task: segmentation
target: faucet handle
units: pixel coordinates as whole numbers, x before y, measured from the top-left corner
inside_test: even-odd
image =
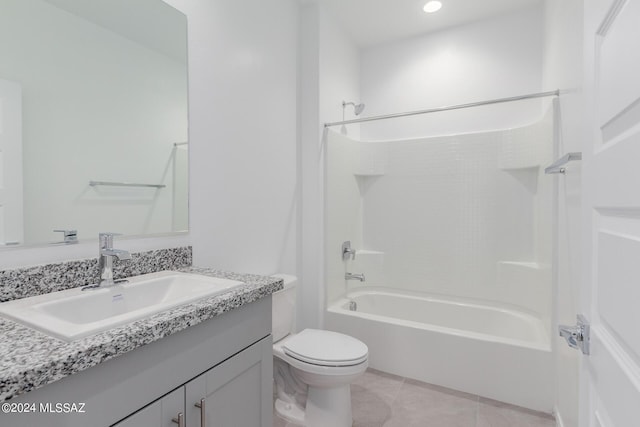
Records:
[[[110,237],[117,236],[121,236],[122,234],[123,233],[107,232],[100,232],[99,235],[99,237],[108,236],[112,236]]]
[[[345,261],[349,259],[355,260],[356,254],[356,250],[351,248],[351,241],[346,241],[342,243],[342,259]]]
[[[113,246],[113,237],[122,235],[121,233],[107,232],[100,232],[99,235],[99,247],[102,249],[111,249]]]

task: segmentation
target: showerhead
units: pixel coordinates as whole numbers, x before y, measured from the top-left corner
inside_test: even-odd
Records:
[[[356,104],[353,102],[347,102],[343,101],[342,106],[343,106],[343,110],[344,112],[344,108],[348,105],[353,105],[354,107],[354,111],[355,115],[360,115],[364,109],[365,108],[365,104],[364,103]]]

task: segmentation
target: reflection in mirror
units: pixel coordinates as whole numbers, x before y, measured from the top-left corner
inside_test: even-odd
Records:
[[[77,230],[78,240],[96,238],[99,231],[115,231],[128,235],[155,234],[187,230],[188,225],[187,196],[188,188],[186,16],[159,0],[1,0],[0,5],[0,241],[2,245],[63,242],[63,235],[53,230]],[[91,180],[103,183],[90,186]]]

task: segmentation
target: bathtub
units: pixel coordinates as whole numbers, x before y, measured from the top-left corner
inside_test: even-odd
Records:
[[[325,329],[346,333],[365,342],[369,348],[369,366],[375,369],[536,410],[551,413],[553,406],[553,364],[549,334],[543,321],[532,313],[486,303],[375,287],[377,288],[360,288],[330,305],[325,316]],[[348,309],[352,301],[357,305],[356,312]]]

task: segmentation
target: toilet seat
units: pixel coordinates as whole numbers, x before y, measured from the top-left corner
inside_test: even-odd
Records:
[[[323,330],[310,329],[306,329],[292,336],[289,339],[283,340],[282,347],[285,354],[302,362],[325,367],[337,367],[358,365],[366,361],[368,356],[368,349],[366,345],[360,341],[350,336],[335,332]]]

